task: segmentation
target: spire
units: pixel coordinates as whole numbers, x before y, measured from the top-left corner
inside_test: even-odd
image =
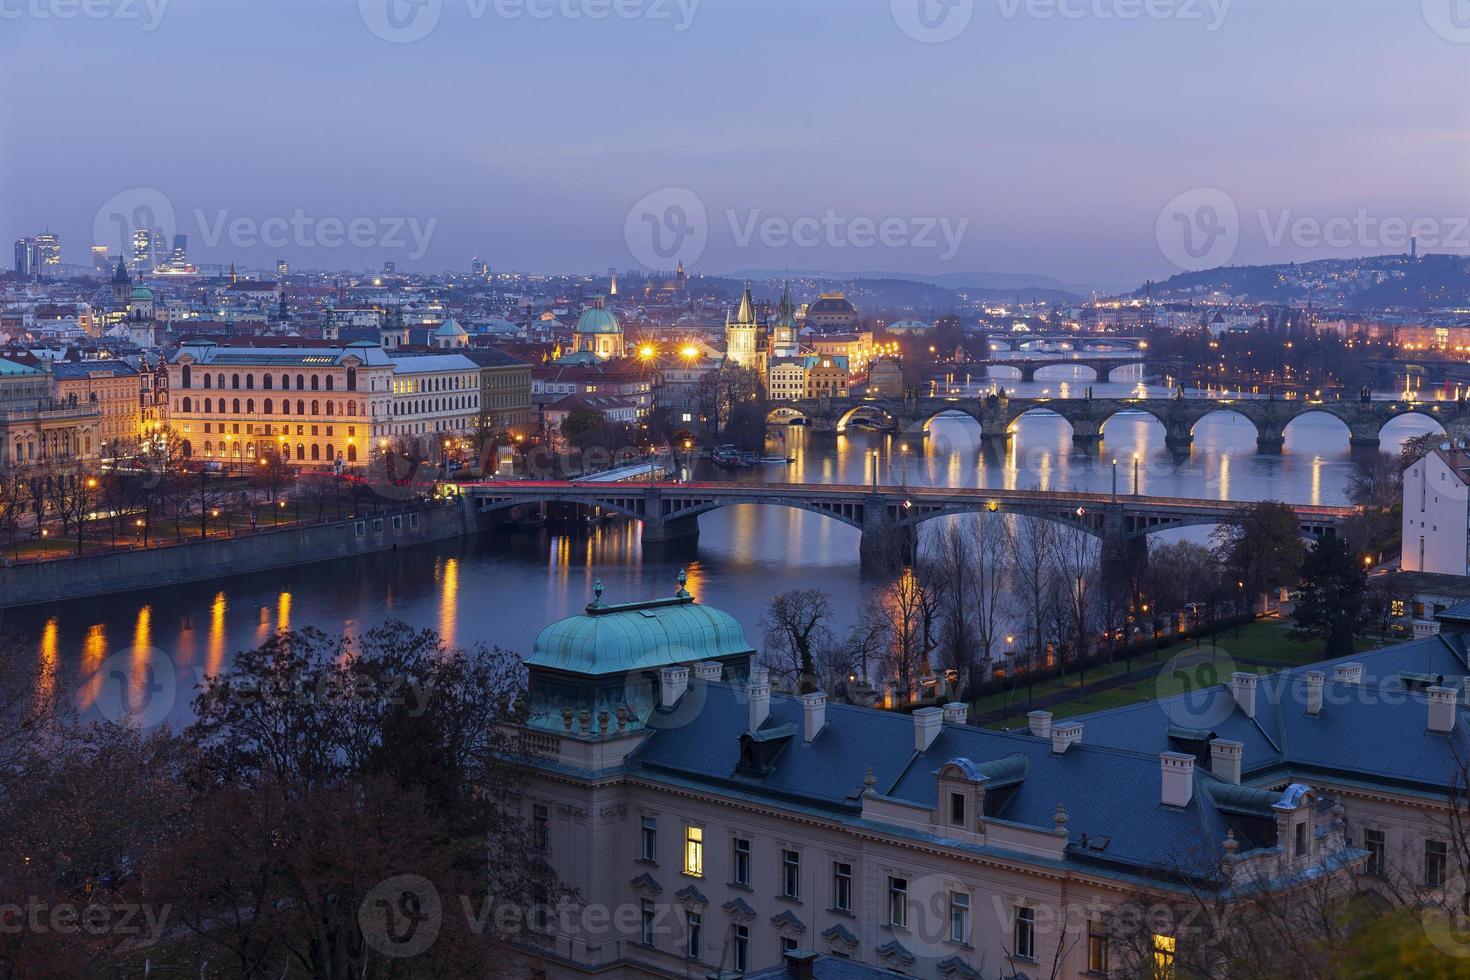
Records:
[[[744,289],[739,307],[736,316],[736,322],[740,324],[750,324],[755,322],[754,302],[748,282]]]
[[[114,273],[112,281],[116,284],[126,284],[130,285],[131,280],[122,257],[119,257],[116,269]]]

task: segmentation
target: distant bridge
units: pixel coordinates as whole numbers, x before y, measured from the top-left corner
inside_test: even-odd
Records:
[[[1055,491],[803,484],[649,483],[591,484],[576,482],[487,481],[460,485],[470,514],[487,514],[527,505],[572,503],[639,520],[645,544],[698,537],[698,515],[726,506],[750,504],[794,508],[823,515],[861,530],[863,558],[881,554],[899,533],[907,536],[924,521],[958,514],[995,513],[1028,515],[1078,528],[1103,540],[1105,554],[1121,555],[1126,547],[1140,545],[1146,535],[1166,529],[1222,523],[1244,504],[1230,501]],[[1346,507],[1294,505],[1303,535],[1318,537],[1334,532],[1339,522],[1354,511]]]
[[[1326,414],[1341,420],[1348,428],[1350,446],[1377,448],[1383,426],[1402,415],[1419,415],[1437,422],[1452,438],[1470,438],[1470,408],[1464,400],[1438,402],[1288,399],[1124,398],[1024,398],[1001,395],[925,397],[852,400],[824,398],[774,404],[769,418],[774,422],[803,418],[818,431],[844,432],[851,423],[859,422],[922,439],[930,422],[942,414],[955,413],[971,416],[979,425],[983,438],[1005,442],[1019,418],[1031,413],[1057,414],[1071,425],[1074,443],[1094,447],[1102,438],[1104,427],[1114,416],[1128,411],[1149,414],[1164,426],[1166,446],[1176,451],[1189,451],[1195,426],[1204,418],[1219,413],[1234,413],[1250,421],[1256,429],[1258,449],[1263,452],[1280,452],[1287,424],[1307,414]]]

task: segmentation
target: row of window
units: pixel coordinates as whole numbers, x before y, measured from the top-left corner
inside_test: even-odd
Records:
[[[334,390],[335,378],[330,374],[325,376],[324,387],[322,376],[313,373],[309,377],[309,391]],[[226,389],[226,376],[223,372],[212,375],[207,372],[201,372],[203,388]],[[349,366],[346,370],[346,391],[357,391],[357,369]],[[182,388],[192,388],[193,372],[191,365],[184,365],[181,372]],[[308,376],[297,373],[295,377],[295,391],[307,390]],[[271,390],[275,385],[275,375],[263,374],[261,384],[263,390]],[[280,390],[291,390],[291,374],[282,373],[280,377]],[[243,388],[252,391],[255,387],[255,374],[245,374]],[[229,375],[230,389],[242,388],[240,373]]]
[[[217,401],[205,397],[199,404],[201,414],[241,414],[242,402],[238,397],[227,403],[223,397]],[[354,398],[342,404],[328,398],[325,402],[327,417],[342,414],[356,417],[358,405]],[[195,402],[186,395],[180,401],[180,412],[187,414],[194,412]],[[273,399],[265,398],[262,404],[263,415],[275,414],[276,404]],[[244,414],[255,414],[256,404],[253,398],[248,398],[243,402]],[[321,416],[321,401],[314,399],[309,402],[311,416]],[[297,399],[295,415],[308,415],[307,409],[308,401]],[[282,399],[280,403],[281,414],[291,414],[292,402],[288,399]]]
[[[1447,880],[1449,855],[1447,841],[1426,838],[1424,842],[1423,863],[1423,885],[1428,888],[1441,889],[1445,887]],[[1385,831],[1366,827],[1363,832],[1363,847],[1368,853],[1368,859],[1364,867],[1364,873],[1383,878],[1387,872],[1387,836]]]

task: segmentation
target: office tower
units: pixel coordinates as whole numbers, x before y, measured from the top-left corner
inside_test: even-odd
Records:
[[[471,274],[473,278],[486,279],[486,263],[477,256],[474,256],[471,262]]]
[[[278,259],[276,262],[276,272],[278,276],[285,276],[289,274],[289,266],[286,260],[282,259]]]
[[[182,267],[187,265],[187,235],[181,234],[175,234],[173,237],[173,245],[170,260],[175,267]]]
[[[95,245],[91,246],[92,266],[95,274],[106,277],[110,272],[111,266],[108,245]]]
[[[388,274],[396,274],[396,262],[390,261],[385,261],[383,268],[383,273]]]
[[[38,265],[34,238],[20,238],[15,243],[14,272],[19,279],[32,279],[36,274]]]
[[[132,272],[141,275],[151,272],[153,267],[152,252],[152,234],[147,228],[139,228],[134,230],[132,237]]]
[[[38,276],[50,276],[59,275],[61,260],[61,243],[59,238],[48,230],[34,238],[35,251],[38,267],[36,271]]]

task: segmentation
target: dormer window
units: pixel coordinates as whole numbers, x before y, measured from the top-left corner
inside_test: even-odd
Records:
[[[960,827],[965,826],[965,794],[952,791],[950,795],[950,821],[952,825]]]

